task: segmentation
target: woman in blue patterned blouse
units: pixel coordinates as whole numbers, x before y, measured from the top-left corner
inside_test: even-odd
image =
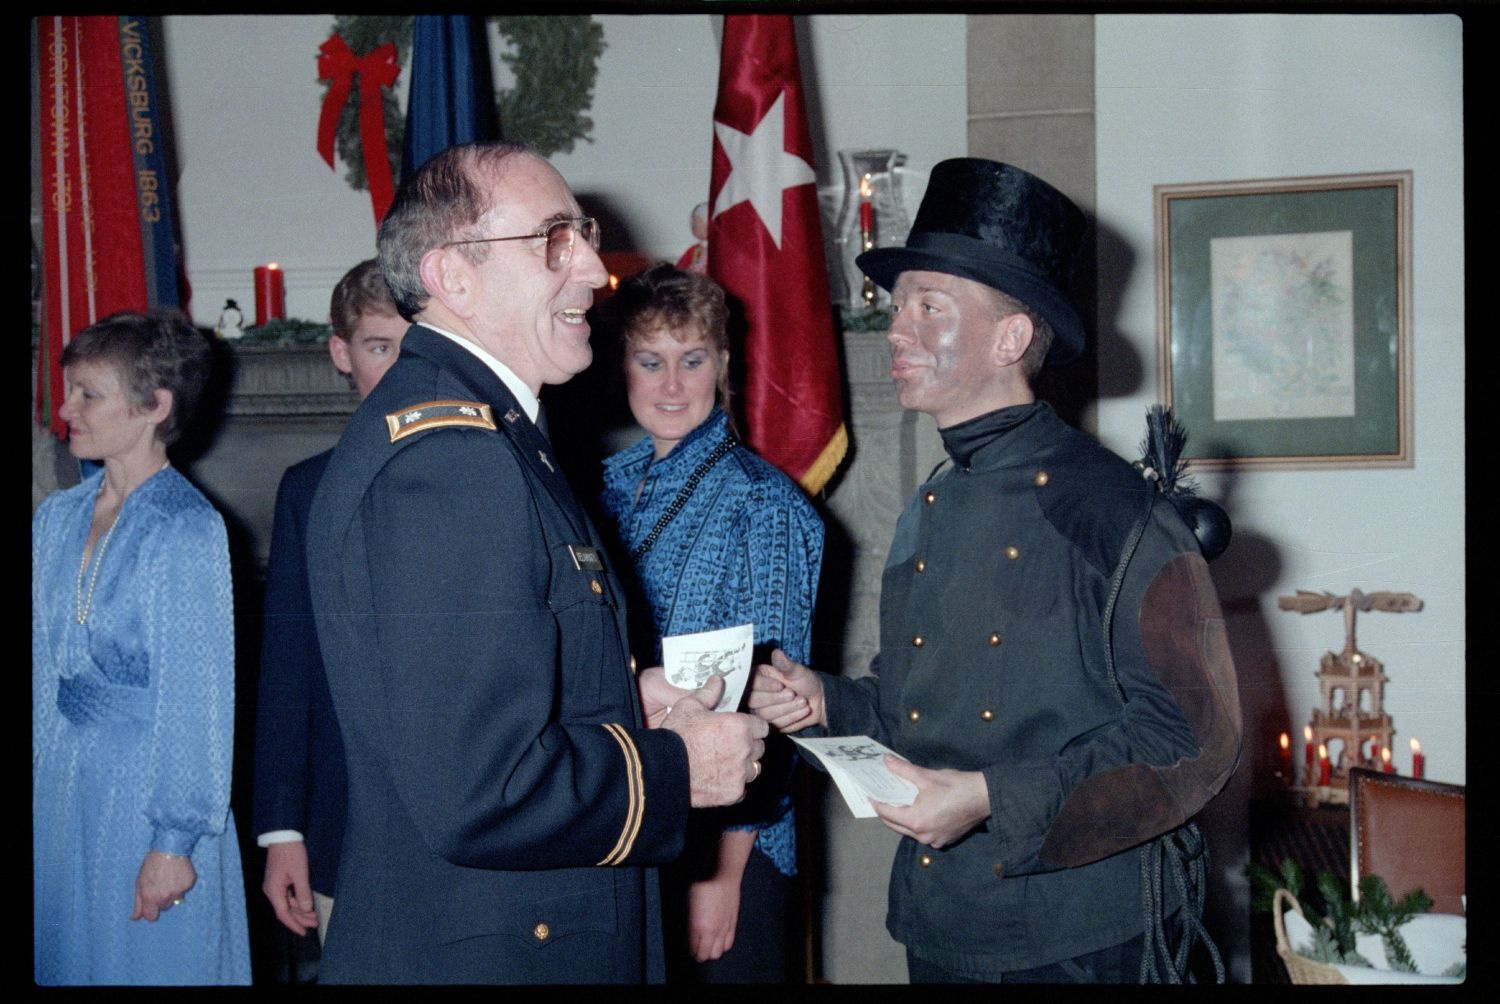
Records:
[[[101,470],[44,501],[34,516],[32,562],[33,718],[34,976],[42,984],[249,984],[250,974],[244,891],[234,825],[228,809],[233,731],[234,673],[231,588],[225,529],[217,512],[167,460],[167,446],[180,435],[200,395],[208,371],[209,345],[179,314],[115,314],[82,331],[61,355],[67,386],[60,417],[69,424],[72,455],[102,462]]]
[[[825,530],[800,489],[785,475],[738,443],[729,414],[727,316],[723,290],[708,277],[661,264],[622,284],[603,311],[622,338],[629,407],[647,437],[605,461],[603,503],[636,570],[637,596],[649,610],[650,624],[636,603],[635,656],[644,666],[660,663],[660,638],[752,622],[757,657],[776,647],[807,654]],[[790,795],[791,749],[768,742],[765,770],[740,806],[695,817],[684,858],[667,876],[665,903],[670,977],[716,982],[785,982],[788,891],[796,870],[795,831]]]

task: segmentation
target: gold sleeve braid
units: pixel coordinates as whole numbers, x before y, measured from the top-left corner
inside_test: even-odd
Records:
[[[623,726],[615,723],[604,723],[602,727],[606,729],[620,746],[625,760],[625,773],[627,781],[627,811],[624,825],[616,846],[598,863],[601,867],[620,864],[628,857],[639,834],[643,822],[645,806],[645,796],[642,764],[640,755],[633,741]]]

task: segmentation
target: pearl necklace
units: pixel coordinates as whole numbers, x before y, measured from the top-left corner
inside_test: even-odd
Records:
[[[83,595],[83,582],[90,555],[86,552],[82,556],[75,585],[75,607],[76,623],[81,626],[85,623],[91,608],[100,568],[107,548],[113,533],[118,524],[120,514],[117,510],[117,514],[99,544],[94,555],[94,568],[89,580],[87,596]]]
[[[96,586],[106,549],[118,524],[125,500],[122,499],[114,519],[98,545],[93,555],[94,561],[93,571],[90,577],[87,595],[83,594],[83,582],[89,561],[90,555],[87,551],[82,555],[75,583],[75,613],[76,623],[80,626],[84,624],[91,609]],[[166,469],[171,464],[168,460],[156,473]]]

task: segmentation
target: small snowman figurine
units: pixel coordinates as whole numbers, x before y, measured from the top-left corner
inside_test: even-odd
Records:
[[[221,313],[215,331],[219,337],[230,340],[237,340],[243,336],[243,314],[234,299],[228,299]]]

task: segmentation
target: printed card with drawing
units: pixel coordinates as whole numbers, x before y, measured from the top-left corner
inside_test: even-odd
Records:
[[[793,738],[796,743],[817,758],[832,778],[856,818],[870,818],[876,815],[870,800],[901,806],[911,805],[919,792],[915,785],[891,772],[884,764],[882,755],[900,756],[866,735],[821,738]]]
[[[713,711],[733,711],[737,709],[750,676],[754,628],[752,624],[743,624],[723,629],[662,638],[663,661],[667,682],[682,689],[695,690],[704,685],[710,676],[718,675],[724,679],[724,694]]]

